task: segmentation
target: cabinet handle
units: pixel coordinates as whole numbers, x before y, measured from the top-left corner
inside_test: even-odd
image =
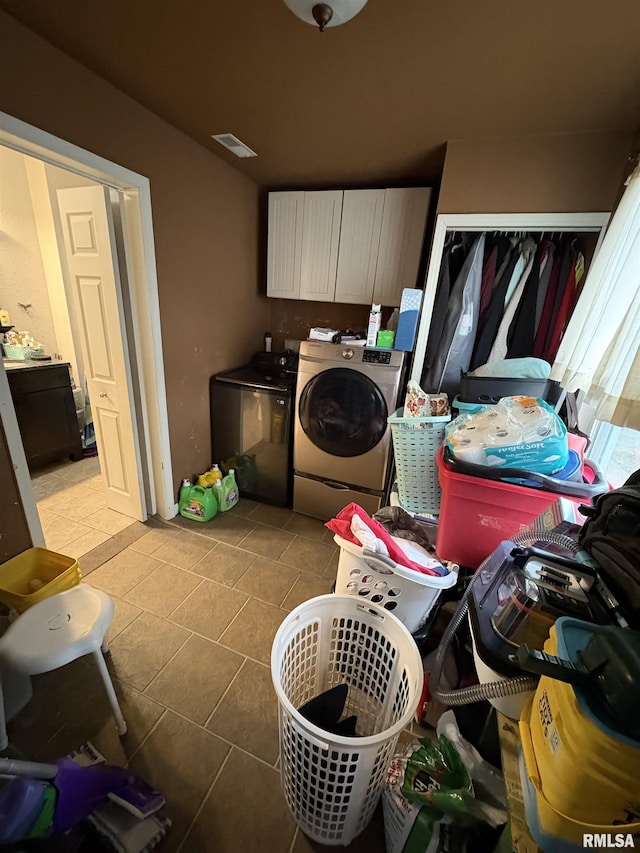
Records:
[[[107,395],[106,392],[100,392],[99,395],[99,397],[103,398],[108,396]]]

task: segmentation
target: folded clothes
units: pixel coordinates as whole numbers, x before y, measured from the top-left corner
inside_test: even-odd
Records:
[[[387,555],[397,564],[416,571],[422,574],[433,575],[447,574],[447,570],[441,566],[441,571],[421,565],[409,559],[401,548],[386,530],[383,525],[371,518],[364,509],[355,503],[351,503],[340,511],[336,517],[325,524],[326,527],[346,540],[359,546],[363,545],[362,539],[355,536],[352,530],[352,520],[355,515],[359,517],[380,542],[384,545]],[[377,553],[385,553],[382,549],[376,548]]]

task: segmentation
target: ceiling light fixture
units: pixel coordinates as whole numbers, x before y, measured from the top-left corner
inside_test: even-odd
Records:
[[[222,145],[239,158],[247,158],[257,156],[257,153],[251,149],[237,137],[233,134],[229,133],[224,133],[222,134],[212,135],[212,138]]]
[[[366,4],[367,0],[333,0],[329,3],[317,3],[313,0],[284,0],[287,7],[299,18],[306,23],[318,26],[321,33],[325,28],[338,26],[347,22],[357,15]]]

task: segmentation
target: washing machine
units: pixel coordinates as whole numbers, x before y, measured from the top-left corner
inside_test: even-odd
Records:
[[[391,439],[387,418],[396,408],[405,383],[405,353],[399,351],[306,341],[300,347],[295,408],[294,452],[294,511],[327,521],[348,503],[356,502],[371,514],[381,507],[389,478]]]

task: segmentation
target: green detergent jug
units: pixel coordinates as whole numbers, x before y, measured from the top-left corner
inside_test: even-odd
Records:
[[[179,513],[186,518],[197,521],[204,522],[208,521],[216,515],[218,508],[216,497],[211,486],[205,487],[198,485],[189,485],[185,482],[180,490],[179,503]]]
[[[236,482],[233,468],[231,468],[228,473],[221,481],[217,481],[214,487],[215,493],[218,498],[219,507],[221,511],[227,511],[237,504],[239,497],[239,491]]]

